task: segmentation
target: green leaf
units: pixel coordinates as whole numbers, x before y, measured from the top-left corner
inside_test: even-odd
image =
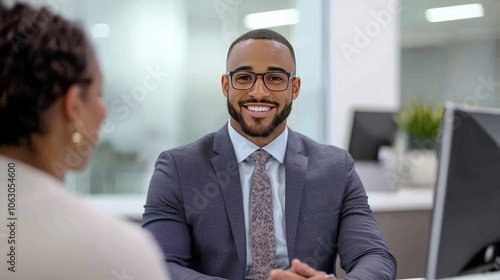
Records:
[[[403,109],[394,117],[401,130],[407,133],[410,137],[422,139],[437,139],[439,134],[444,110],[444,106],[440,105],[436,106],[429,106],[422,103],[421,101],[415,100],[411,107]]]

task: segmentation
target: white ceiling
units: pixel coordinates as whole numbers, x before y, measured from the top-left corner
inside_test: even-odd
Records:
[[[402,47],[415,47],[445,44],[449,42],[473,40],[493,40],[500,37],[500,0],[400,0],[402,9],[400,14],[401,26],[401,43]],[[189,15],[197,18],[218,17],[214,10],[216,3],[220,3],[219,8],[233,9],[237,11],[239,22],[247,14],[258,12],[295,7],[297,4],[295,0],[284,0],[278,1],[256,0],[249,1],[243,0],[217,0],[213,1],[201,0],[189,0],[187,6]],[[425,19],[424,14],[427,9],[432,8],[456,5],[469,4],[471,3],[481,3],[485,10],[485,16],[481,18],[461,20],[437,23],[430,23]],[[337,1],[349,1],[347,0],[334,0]],[[278,30],[284,32],[289,30]]]
[[[448,42],[472,40],[488,40],[493,41],[500,37],[500,21],[498,17],[500,14],[500,1],[496,0],[442,0],[438,1],[434,0],[401,0],[401,43],[403,47],[415,47],[429,45],[437,45],[444,44]],[[424,14],[426,9],[454,5],[470,4],[473,3],[481,3],[485,10],[485,16],[481,18],[468,19],[437,23],[430,23],[425,19]]]
[[[449,42],[472,40],[480,40],[493,41],[500,38],[500,0],[400,0],[402,9],[400,14],[401,24],[401,43],[402,47],[415,47],[445,44]],[[186,2],[188,15],[197,18],[214,19],[220,17],[220,13],[217,13],[216,8],[236,11],[238,22],[247,14],[252,13],[294,7],[298,4],[296,0],[282,0],[278,1],[258,0],[254,0],[250,1],[246,0],[190,0]],[[428,23],[424,16],[425,10],[431,8],[464,4],[469,4],[472,3],[481,3],[485,9],[485,16],[481,18],[470,19],[436,23]],[[58,0],[65,4],[92,2],[89,0]],[[49,2],[46,0],[24,0],[32,3],[45,2]],[[16,0],[3,0],[7,4],[12,4]],[[120,1],[109,1],[117,5]],[[276,31],[291,32],[287,29]],[[240,33],[246,30],[240,30],[244,27],[239,26]],[[348,0],[334,0],[337,1],[350,1]],[[98,14],[98,10],[93,12]],[[107,9],[103,9],[108,13]]]

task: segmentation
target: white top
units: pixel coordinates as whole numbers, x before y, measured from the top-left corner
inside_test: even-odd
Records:
[[[61,183],[50,175],[21,162],[0,155],[0,279],[82,279],[105,280],[136,279],[168,279],[160,251],[152,237],[137,225],[114,218],[102,213],[83,200],[66,191]]]

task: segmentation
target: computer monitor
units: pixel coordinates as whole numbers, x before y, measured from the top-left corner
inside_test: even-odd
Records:
[[[441,147],[439,155],[439,165],[428,256],[426,274],[427,279],[437,279],[456,276],[484,270],[493,270],[492,254],[500,257],[500,248],[486,253],[485,248],[492,243],[500,246],[500,110],[485,108],[470,108],[450,103],[446,105],[441,134]],[[490,255],[490,261],[484,259],[485,253]],[[476,264],[472,263],[474,256]]]
[[[377,161],[379,148],[384,145],[390,146],[392,144],[398,128],[394,118],[395,112],[369,111],[361,111],[359,110],[354,112],[349,148],[349,152],[354,160],[373,161]]]

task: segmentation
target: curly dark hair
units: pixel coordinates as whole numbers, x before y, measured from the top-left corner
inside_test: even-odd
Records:
[[[41,116],[54,102],[65,94],[71,85],[76,84],[87,85],[91,83],[91,76],[88,70],[91,46],[82,28],[54,14],[46,7],[35,9],[26,4],[18,3],[11,8],[2,7],[0,2],[0,145],[19,146],[23,144],[31,145],[31,136],[36,133],[44,133],[41,123]],[[85,90],[81,97],[85,98]]]

